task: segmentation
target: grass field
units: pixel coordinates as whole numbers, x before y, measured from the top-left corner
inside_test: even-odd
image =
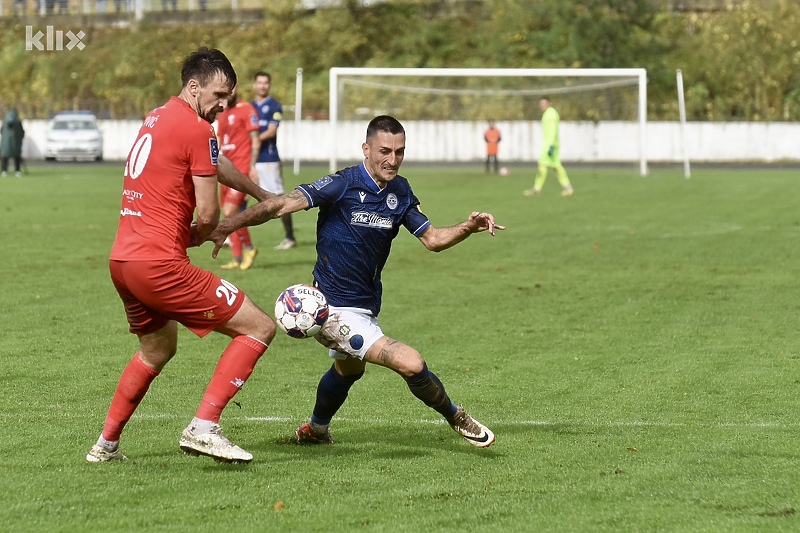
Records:
[[[798,170],[696,170],[688,181],[679,170],[657,170],[643,179],[632,169],[569,169],[577,194],[561,199],[553,175],[538,199],[520,194],[531,185],[532,170],[513,169],[507,177],[487,177],[476,167],[403,168],[434,225],[454,225],[474,210],[491,211],[508,229],[493,238],[483,233],[442,254],[429,253],[403,229],[384,273],[385,299],[381,322],[385,332],[419,349],[454,399],[497,433],[497,444],[486,450],[473,449],[409,393],[402,379],[382,368],[370,368],[332,424],[334,447],[300,447],[293,443],[293,430],[310,414],[319,377],[331,363],[317,343],[279,336],[221,420],[227,434],[256,457],[248,467],[181,455],[177,438],[193,415],[226,338],[215,334],[201,341],[182,328],[178,355],[157,379],[122,437],[127,463],[89,465],[84,456],[99,434],[119,374],[137,347],[106,269],[119,212],[122,165],[35,165],[27,177],[0,179],[0,218],[3,230],[0,357],[0,468],[5,486],[0,494],[0,531],[151,531],[371,531],[375,532],[536,531],[800,531],[800,423],[798,419],[800,340],[797,335],[800,220]],[[262,251],[253,269],[226,276],[271,314],[275,296],[287,285],[312,279],[315,211],[295,215],[299,247],[282,253],[270,250],[282,237],[277,221],[252,231]],[[190,253],[196,264],[216,270],[229,256],[213,261],[207,245]],[[319,166],[286,178],[289,186],[323,174]]]

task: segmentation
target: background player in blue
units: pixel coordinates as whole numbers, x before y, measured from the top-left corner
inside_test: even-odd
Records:
[[[270,95],[271,83],[271,74],[260,70],[254,77],[254,92],[256,97],[252,104],[256,110],[259,122],[259,139],[261,143],[260,150],[255,167],[259,177],[259,184],[264,190],[279,195],[284,194],[285,190],[282,174],[282,166],[277,147],[277,136],[278,128],[282,119],[282,105]],[[285,235],[283,240],[274,248],[277,250],[284,250],[292,248],[296,245],[291,214],[286,214],[281,217]]]
[[[243,226],[258,224],[303,209],[319,207],[317,227],[317,260],[314,270],[315,283],[326,296],[331,307],[331,316],[316,339],[329,348],[334,363],[319,382],[312,418],[295,430],[300,443],[333,443],[329,430],[330,421],[346,399],[350,387],[363,376],[367,362],[390,368],[402,376],[415,396],[442,415],[454,429],[472,445],[483,448],[495,442],[494,433],[451,401],[438,377],[429,370],[424,359],[414,348],[384,335],[377,322],[382,296],[381,272],[388,258],[392,240],[397,236],[401,225],[418,238],[429,251],[442,251],[462,241],[473,233],[505,229],[495,224],[492,214],[473,212],[466,221],[450,227],[436,228],[420,210],[418,201],[405,178],[398,174],[405,152],[405,130],[393,116],[378,116],[369,123],[365,142],[362,146],[365,159],[361,165],[346,168],[309,184],[302,184],[286,195],[267,199],[230,218],[223,220],[208,239],[215,242],[214,256],[229,233]]]

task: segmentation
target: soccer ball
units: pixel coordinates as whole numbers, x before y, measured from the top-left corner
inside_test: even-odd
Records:
[[[508,175],[510,171],[509,170],[507,167],[501,167],[499,172],[500,174],[500,175],[504,176]]]
[[[291,337],[298,338],[314,337],[320,331],[328,318],[329,310],[325,296],[315,287],[303,284],[296,284],[283,291],[278,298],[275,305],[275,316],[278,326]]]

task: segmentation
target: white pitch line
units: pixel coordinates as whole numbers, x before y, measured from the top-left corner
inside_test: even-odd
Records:
[[[630,427],[639,427],[701,429],[726,428],[737,429],[763,429],[792,430],[800,428],[800,423],[760,422],[713,422],[709,423],[695,422],[647,421],[585,421],[567,420],[561,421],[488,419],[480,418],[491,426],[525,426],[548,427],[591,427],[595,428]],[[84,412],[79,415],[63,411],[59,412],[39,413],[34,412],[20,413],[0,412],[0,419],[8,419],[32,418],[39,419],[96,418]],[[231,413],[225,417],[229,420],[244,420],[248,422],[279,423],[302,422],[306,420],[306,416],[249,416],[237,417],[235,413]],[[191,413],[182,414],[172,413],[136,413],[132,419],[145,420],[184,419],[191,420]],[[342,422],[362,424],[396,424],[396,419],[377,418],[373,417],[366,418],[336,417],[335,422]],[[406,422],[437,425],[447,423],[442,419],[418,419]],[[99,414],[98,419],[102,423],[103,414]]]
[[[647,421],[623,421],[601,422],[577,421],[509,421],[492,419],[491,424],[496,425],[558,427],[578,426],[583,427],[635,427],[696,428],[740,428],[763,429],[793,429],[800,428],[800,424],[787,424],[771,422],[741,423],[730,422],[708,423],[663,422]],[[363,423],[376,423],[387,424],[396,423],[395,419],[363,418],[344,418],[336,417],[335,422]],[[263,422],[287,422],[298,419],[282,417],[244,417],[246,421]],[[445,424],[444,419],[417,419],[414,423],[427,424]]]

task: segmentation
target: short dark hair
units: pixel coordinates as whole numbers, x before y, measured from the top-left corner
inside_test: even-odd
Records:
[[[405,134],[405,131],[401,123],[394,117],[387,115],[381,115],[375,117],[369,122],[366,133],[366,137],[367,141],[379,132],[387,132],[393,134]]]
[[[202,47],[189,55],[184,61],[181,72],[181,77],[182,85],[185,87],[191,79],[197,80],[201,86],[206,86],[218,73],[226,78],[228,88],[231,89],[237,85],[237,77],[234,69],[227,57],[219,49],[210,49],[206,47]]]
[[[271,76],[268,72],[264,71],[258,71],[254,74],[253,81],[254,81],[258,78],[264,76],[262,77],[267,77],[270,82],[271,82]]]

